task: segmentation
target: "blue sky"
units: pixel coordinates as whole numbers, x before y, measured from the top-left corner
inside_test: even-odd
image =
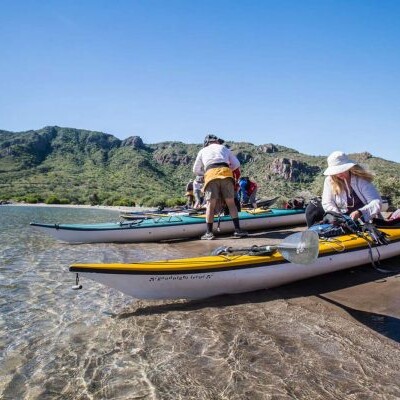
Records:
[[[147,0],[133,1],[117,0],[44,1],[2,0],[0,6],[0,130],[21,131],[55,125],[108,132],[121,139],[138,134],[146,144],[169,140],[201,144],[206,133],[214,133],[227,140],[279,144],[313,155],[326,155],[335,150],[354,152],[368,151],[376,156],[400,162],[400,1],[304,0],[247,1],[237,0]]]

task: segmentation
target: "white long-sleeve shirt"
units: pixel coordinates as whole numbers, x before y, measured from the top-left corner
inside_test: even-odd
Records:
[[[382,204],[381,196],[373,184],[370,182],[357,176],[351,175],[350,185],[364,205],[364,206],[359,209],[362,212],[364,221],[368,221],[375,217],[380,215]],[[325,179],[322,197],[322,206],[325,211],[331,211],[343,213],[346,213],[348,208],[346,190],[336,195],[332,192],[331,177],[329,176],[325,178]]]
[[[193,166],[193,173],[196,175],[203,175],[207,169],[211,164],[222,163],[226,163],[232,171],[240,167],[240,162],[230,149],[223,145],[217,143],[213,143],[200,150],[196,158],[195,162]]]

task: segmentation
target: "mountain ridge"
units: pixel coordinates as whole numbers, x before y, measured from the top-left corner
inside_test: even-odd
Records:
[[[0,130],[0,199],[33,202],[118,205],[142,205],[149,206],[161,204],[172,205],[184,203],[184,189],[188,180],[194,178],[191,169],[201,144],[170,141],[148,144],[144,143],[140,136],[132,136],[122,140],[108,133],[55,126],[47,126],[41,129],[18,132]],[[270,197],[281,196],[281,202],[298,195],[308,198],[321,194],[323,179],[322,173],[326,166],[326,156],[313,156],[301,153],[294,149],[272,143],[257,145],[247,142],[226,142],[241,162],[242,175],[252,176],[258,183],[260,197]],[[358,162],[366,166],[376,174],[375,182],[382,195],[390,196],[396,206],[400,205],[400,164],[374,156],[368,152],[348,154]]]

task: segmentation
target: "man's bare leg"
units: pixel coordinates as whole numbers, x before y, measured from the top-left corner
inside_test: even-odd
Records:
[[[228,198],[230,199],[225,199],[226,205],[227,205],[229,209],[230,215],[233,218],[231,219],[238,218],[238,213],[237,208],[234,201],[234,198]]]

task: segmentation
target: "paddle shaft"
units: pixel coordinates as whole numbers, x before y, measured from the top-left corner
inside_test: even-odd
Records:
[[[269,246],[271,245],[259,246],[255,245],[255,246],[239,248],[228,247],[225,251],[229,253],[242,252],[250,252],[257,253],[255,252],[271,253],[275,252],[278,248],[277,246]]]

